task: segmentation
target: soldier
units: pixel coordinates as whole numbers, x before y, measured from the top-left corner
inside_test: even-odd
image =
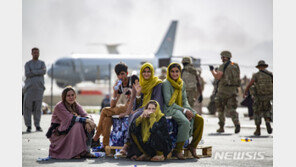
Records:
[[[235,133],[239,133],[240,131],[240,124],[238,116],[238,113],[236,112],[237,104],[238,103],[236,99],[238,91],[238,87],[240,86],[240,70],[238,64],[234,63],[230,61],[231,57],[232,57],[230,52],[228,51],[222,51],[220,55],[221,55],[221,59],[223,63],[224,64],[220,65],[217,72],[214,71],[214,67],[210,64],[210,70],[214,78],[218,80],[218,86],[217,93],[215,97],[215,101],[216,107],[218,114],[220,128],[216,132],[223,133],[224,131],[225,117],[225,113],[227,109],[228,110],[231,116],[233,122],[235,126]]]
[[[161,68],[161,74],[158,78],[162,80],[163,82],[166,78],[166,75],[167,71],[166,70],[167,68],[163,66]]]
[[[40,126],[41,112],[41,108],[44,90],[45,90],[44,81],[44,76],[46,72],[46,67],[44,62],[40,60],[39,59],[39,49],[37,48],[32,48],[31,52],[32,56],[32,60],[26,62],[25,67],[25,75],[26,77],[24,89],[24,102],[23,106],[24,110],[24,115],[25,124],[27,127],[27,132],[31,132],[31,117],[33,113],[34,122],[35,128],[36,126],[36,131],[42,131],[42,128]]]
[[[204,90],[204,86],[206,82],[204,80],[201,75],[201,68],[197,68],[196,71],[197,69],[197,76],[200,84],[201,90],[202,93]],[[197,100],[195,100],[195,104],[194,104],[195,106],[193,107],[197,112],[200,116],[202,113],[202,102],[200,102]],[[200,95],[199,90],[198,92],[197,97],[201,96]]]
[[[218,84],[217,86],[218,81],[219,80],[215,79],[214,80],[212,83],[214,88],[211,96],[210,97],[210,101],[207,108],[208,108],[209,114],[215,115],[216,111],[215,100],[215,96],[217,92],[217,88]],[[215,70],[216,73],[218,70],[217,66],[214,70]]]
[[[249,89],[252,86],[254,89],[251,94],[253,95],[254,103],[253,102],[254,117],[256,128],[254,135],[258,136],[262,133],[260,133],[261,118],[264,117],[266,125],[267,131],[270,135],[272,133],[272,129],[270,124],[271,118],[271,101],[273,98],[273,74],[267,70],[265,69],[269,66],[262,60],[261,59],[256,67],[259,71],[253,75],[251,80],[246,89],[244,93],[244,97],[246,97]]]
[[[193,109],[194,105],[199,93],[199,97],[198,99],[199,103],[201,103],[203,99],[201,86],[200,81],[197,74],[197,71],[192,64],[192,60],[191,57],[185,57],[182,59],[182,63],[184,67],[181,74],[182,78],[182,79],[185,83],[186,87],[187,98],[190,106],[191,106]]]

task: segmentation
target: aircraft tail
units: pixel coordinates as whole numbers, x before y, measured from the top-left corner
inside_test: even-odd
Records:
[[[172,57],[172,56],[174,45],[176,30],[178,21],[172,21],[170,26],[160,46],[158,50],[155,55],[157,56],[155,57]]]

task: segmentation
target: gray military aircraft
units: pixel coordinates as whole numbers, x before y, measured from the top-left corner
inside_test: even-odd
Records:
[[[97,80],[109,79],[111,70],[117,63],[122,62],[126,63],[130,69],[139,69],[144,62],[150,62],[155,67],[167,66],[171,61],[174,45],[175,37],[177,26],[178,21],[172,21],[168,30],[158,50],[155,54],[143,55],[138,55],[112,54],[73,54],[69,57],[60,58],[54,63],[53,68],[49,68],[48,73],[47,71],[48,76],[55,79],[58,86],[63,88],[68,85],[74,86],[78,83],[85,81],[90,81],[94,82]]]

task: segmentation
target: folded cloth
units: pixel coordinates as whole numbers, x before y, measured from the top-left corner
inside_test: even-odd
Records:
[[[47,161],[51,159],[51,157],[49,156],[45,158],[39,158],[38,157],[37,162]]]

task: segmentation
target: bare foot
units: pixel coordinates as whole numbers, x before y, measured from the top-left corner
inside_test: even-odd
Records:
[[[138,157],[135,155],[130,158],[132,160],[136,160]]]
[[[135,160],[140,161],[149,160],[150,158],[148,155],[144,154],[143,154]]]
[[[181,153],[183,152],[177,153],[175,151],[174,156],[176,157],[180,160],[185,160],[185,158],[183,154]]]
[[[150,159],[152,160],[150,161],[156,161],[154,162],[160,161],[164,161],[165,157],[164,159],[164,155],[156,155]]]
[[[127,153],[128,145],[126,144],[125,143],[123,147],[120,151],[120,154],[123,155],[127,155]]]
[[[190,147],[188,148],[194,158],[199,159],[199,158],[196,153],[196,148]]]

